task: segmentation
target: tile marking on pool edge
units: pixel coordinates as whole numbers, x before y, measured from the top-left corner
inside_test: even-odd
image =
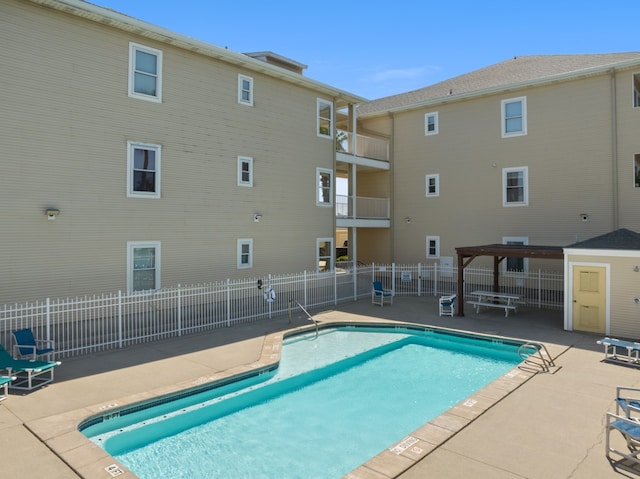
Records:
[[[418,439],[414,437],[410,436],[407,437],[407,438],[393,447],[389,449],[389,451],[397,455],[401,454],[403,452],[410,447],[418,442]]]
[[[469,407],[473,407],[479,401],[472,399],[470,399],[464,402],[464,406]]]

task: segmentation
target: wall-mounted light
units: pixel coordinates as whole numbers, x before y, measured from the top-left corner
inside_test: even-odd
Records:
[[[587,222],[589,217],[589,215],[585,213],[582,213],[579,215],[582,222]]]
[[[258,290],[261,290],[263,285],[263,283],[262,279],[258,279],[257,282],[257,286]]]
[[[411,223],[411,217],[408,216],[404,218],[404,220],[407,224]]]
[[[55,220],[56,216],[60,213],[59,209],[53,208],[48,208],[45,210],[45,214],[46,214],[48,220]]]
[[[637,264],[633,269],[634,272],[640,272],[640,268]]]
[[[255,213],[254,216],[254,222],[260,222],[260,221],[262,218],[262,214],[258,213]]]

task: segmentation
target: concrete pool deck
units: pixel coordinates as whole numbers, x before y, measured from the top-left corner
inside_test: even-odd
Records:
[[[603,349],[595,343],[601,336],[563,331],[562,313],[524,308],[506,319],[501,311],[467,312],[465,317],[438,317],[436,298],[396,297],[392,306],[381,308],[365,300],[311,312],[320,323],[382,320],[408,322],[545,343],[557,366],[551,372],[533,375],[523,372],[515,386],[491,383],[492,388],[467,403],[480,404],[480,412],[454,408],[411,435],[414,440],[400,442],[394,451],[386,450],[347,476],[351,479],[375,479],[395,477],[409,479],[428,477],[490,479],[607,478],[640,477],[640,473],[609,462],[604,453],[604,420],[606,411],[614,411],[615,386],[640,387],[640,370],[603,362]],[[290,324],[285,316],[261,321],[64,360],[56,372],[56,381],[27,394],[13,392],[0,406],[0,472],[6,478],[69,478],[100,479],[136,477],[128,472],[116,476],[105,470],[116,462],[87,440],[75,428],[86,417],[121,405],[189,387],[234,373],[248,371],[278,358],[278,337],[293,327],[308,327],[310,323],[299,313]],[[484,400],[501,390],[500,397]]]

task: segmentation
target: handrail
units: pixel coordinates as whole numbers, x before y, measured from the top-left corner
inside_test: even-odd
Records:
[[[549,372],[551,368],[556,366],[545,345],[540,343],[524,343],[518,349],[518,354],[524,363],[535,368],[535,372],[539,372],[538,369],[542,372]]]
[[[307,318],[315,324],[316,334],[314,339],[317,339],[319,334],[319,330],[318,323],[302,305],[296,300],[295,301],[295,302],[300,309],[306,314]]]

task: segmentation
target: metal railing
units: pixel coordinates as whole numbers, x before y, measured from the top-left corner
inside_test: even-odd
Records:
[[[397,296],[419,296],[449,294],[457,291],[457,269],[431,264],[354,266],[348,262],[339,264],[334,271],[271,275],[259,278],[220,281],[206,284],[174,287],[132,294],[119,292],[79,298],[49,299],[21,304],[0,306],[0,343],[11,349],[11,331],[31,327],[37,338],[55,340],[57,358],[75,356],[219,328],[287,314],[290,301],[297,301],[305,310],[370,298],[372,281],[379,280]],[[517,293],[529,307],[559,309],[563,307],[563,274],[559,272],[538,272],[501,275],[501,290]],[[493,283],[493,270],[465,268],[466,291],[489,288]],[[276,292],[275,297],[265,295],[264,288],[270,287]],[[258,289],[259,279],[263,287]]]
[[[390,219],[390,202],[388,198],[380,198],[340,195],[336,195],[336,217],[341,218],[366,219]]]
[[[356,141],[356,146],[354,150],[353,145],[353,133],[347,132],[339,129],[337,133],[339,139],[335,142],[337,151],[365,158],[375,159],[385,161],[389,161],[389,142],[383,139],[357,134],[355,135]]]

